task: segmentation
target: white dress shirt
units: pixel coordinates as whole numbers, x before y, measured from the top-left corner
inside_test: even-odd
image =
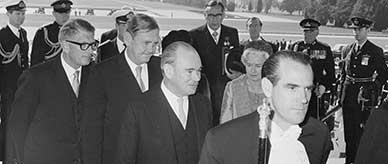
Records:
[[[21,28],[18,28],[12,25],[8,22],[7,26],[8,24],[8,26],[14,34],[16,36],[19,38],[20,38],[19,29]]]
[[[210,33],[212,37],[214,36],[212,36],[213,32],[217,32],[218,36],[217,34],[217,40],[216,38],[217,42],[216,43],[217,45],[220,37],[221,31],[221,25],[217,30],[213,30],[207,25],[208,30]]]
[[[188,111],[189,105],[188,96],[184,96],[183,99],[183,108],[184,114],[186,117],[186,123],[182,122],[182,120],[183,119],[179,118],[180,114],[178,101],[176,101],[180,98],[174,94],[165,86],[165,85],[163,80],[161,84],[161,89],[163,93],[168,101],[168,102],[173,110],[175,114],[180,121],[184,129],[186,129],[186,125],[188,116]]]
[[[121,41],[118,37],[117,35],[116,42],[118,50],[120,53],[125,49],[124,42]]]
[[[61,62],[65,72],[68,80],[71,85],[73,80],[73,76],[75,72],[75,71],[79,71],[79,82],[81,82],[82,72],[82,66],[77,69],[75,69],[72,67],[64,60],[63,55],[61,55]]]
[[[273,120],[271,123],[271,130],[270,139],[271,147],[270,151],[269,164],[284,164],[288,163],[293,164],[309,164],[308,156],[304,146],[298,139],[302,131],[302,129],[297,125],[290,126],[286,131],[282,130]]]
[[[142,67],[141,76],[143,83],[144,83],[145,91],[149,90],[149,81],[148,72],[148,68],[146,63],[139,65]],[[134,76],[136,77],[136,68],[138,65],[131,61],[128,56],[127,51],[124,52],[125,58]],[[138,83],[139,89],[140,87],[141,86],[139,81],[137,81]]]

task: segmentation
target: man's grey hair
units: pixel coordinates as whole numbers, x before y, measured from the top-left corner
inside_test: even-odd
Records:
[[[94,26],[87,21],[86,20],[77,18],[78,19],[71,19],[62,26],[59,32],[58,40],[60,41],[64,41],[68,39],[73,37],[78,34],[82,31],[86,32],[95,33],[95,30]]]

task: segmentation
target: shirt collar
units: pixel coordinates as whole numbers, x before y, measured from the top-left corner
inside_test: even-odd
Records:
[[[171,100],[172,101],[176,101],[176,100],[181,97],[179,97],[173,93],[168,89],[164,83],[165,83],[165,80],[162,80],[161,87],[161,89],[164,94],[169,101]],[[186,99],[188,99],[188,96],[183,96],[184,101]]]
[[[356,46],[360,46],[360,49],[364,46],[367,41],[366,39],[365,41],[360,44],[358,44],[357,40],[356,42]]]
[[[19,37],[19,31],[20,27],[19,29],[16,27],[12,25],[8,22],[7,26],[8,24],[8,26],[14,34],[18,37]]]
[[[134,74],[135,75],[136,75],[136,71],[135,71],[137,66],[139,66],[133,62],[128,56],[128,55],[127,51],[124,51],[124,55],[127,62],[129,66]],[[146,65],[146,63],[144,63],[140,65],[143,69],[143,71]],[[118,38],[117,39],[118,41]]]
[[[68,76],[69,80],[71,80],[71,78],[75,71],[79,71],[80,72],[79,77],[80,80],[81,78],[82,66],[77,69],[75,69],[68,64],[64,59],[63,54],[61,54],[61,62],[67,76]]]
[[[207,24],[208,31],[209,31],[211,35],[214,31],[218,33],[217,37],[219,37],[221,33],[221,26],[216,30],[211,29]]]

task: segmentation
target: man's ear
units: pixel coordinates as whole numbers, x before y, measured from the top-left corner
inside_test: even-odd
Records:
[[[273,86],[272,82],[267,78],[266,77],[262,78],[261,82],[263,91],[266,97],[271,97],[272,95]]]
[[[133,37],[131,33],[129,31],[125,31],[123,34],[123,40],[124,44],[128,46],[131,45],[132,41],[133,41]]]
[[[174,74],[174,69],[172,64],[165,64],[161,67],[163,67],[163,71],[165,75],[168,79],[171,79]]]
[[[60,43],[63,51],[64,52],[68,53],[70,49],[69,44],[68,43],[63,41],[63,42]]]

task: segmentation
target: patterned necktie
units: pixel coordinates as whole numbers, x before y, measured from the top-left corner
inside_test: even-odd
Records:
[[[141,77],[142,68],[140,65],[136,67],[136,78],[139,84],[140,88],[142,92],[145,92],[145,86]]]
[[[179,112],[178,116],[179,115],[178,117],[180,121],[181,122],[184,129],[185,129],[187,120],[186,113],[185,115],[183,104],[183,97],[179,97],[177,100],[178,104],[178,114]]]
[[[217,45],[218,42],[217,39],[218,34],[215,30],[212,34],[213,39]]]
[[[78,97],[79,91],[79,86],[80,84],[79,79],[79,75],[80,71],[78,70],[73,73],[72,84],[71,83],[74,92],[76,96],[77,97]]]

